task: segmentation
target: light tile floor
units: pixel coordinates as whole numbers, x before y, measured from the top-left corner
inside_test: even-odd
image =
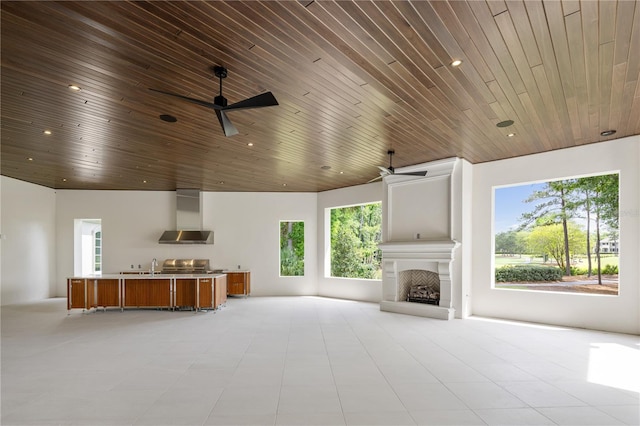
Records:
[[[640,423],[640,338],[636,336],[477,318],[445,321],[381,312],[376,304],[311,297],[255,297],[230,300],[220,311],[203,313],[138,310],[81,313],[78,309],[67,316],[64,298],[1,308],[1,425],[487,425],[636,425]]]

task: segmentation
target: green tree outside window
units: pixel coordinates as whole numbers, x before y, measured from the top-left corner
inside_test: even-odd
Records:
[[[280,276],[304,276],[304,221],[280,221]]]
[[[382,221],[381,202],[361,205],[331,209],[331,277],[374,279],[381,279],[381,260],[378,245],[381,241],[381,227]]]

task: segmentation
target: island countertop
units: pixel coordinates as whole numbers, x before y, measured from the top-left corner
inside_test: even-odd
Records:
[[[111,274],[94,274],[68,277],[68,279],[141,279],[178,279],[201,278],[216,278],[227,274],[223,273],[199,274],[163,274],[157,273],[152,275],[151,273],[128,273],[124,274],[120,273],[113,273]]]

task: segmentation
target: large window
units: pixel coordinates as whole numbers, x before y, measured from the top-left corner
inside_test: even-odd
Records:
[[[510,289],[617,295],[619,282],[618,213],[619,187],[619,174],[608,174],[497,188],[494,193],[494,242],[495,288]]]
[[[280,221],[280,276],[304,276],[304,221]]]
[[[381,279],[381,263],[380,252],[377,245],[381,242],[381,226],[382,222],[381,203],[374,203],[331,209],[330,216],[331,244],[331,276],[346,278]]]

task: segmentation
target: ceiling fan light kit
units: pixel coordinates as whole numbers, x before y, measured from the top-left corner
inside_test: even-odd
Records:
[[[226,113],[228,111],[266,107],[279,105],[274,95],[270,92],[266,92],[230,105],[222,93],[222,80],[227,77],[228,73],[226,68],[219,66],[214,66],[214,75],[219,78],[220,84],[220,90],[219,95],[214,98],[214,103],[210,102],[156,89],[150,88],[149,90],[167,95],[172,96],[209,108],[214,109],[225,136],[229,137],[238,134],[238,131],[229,119]]]

